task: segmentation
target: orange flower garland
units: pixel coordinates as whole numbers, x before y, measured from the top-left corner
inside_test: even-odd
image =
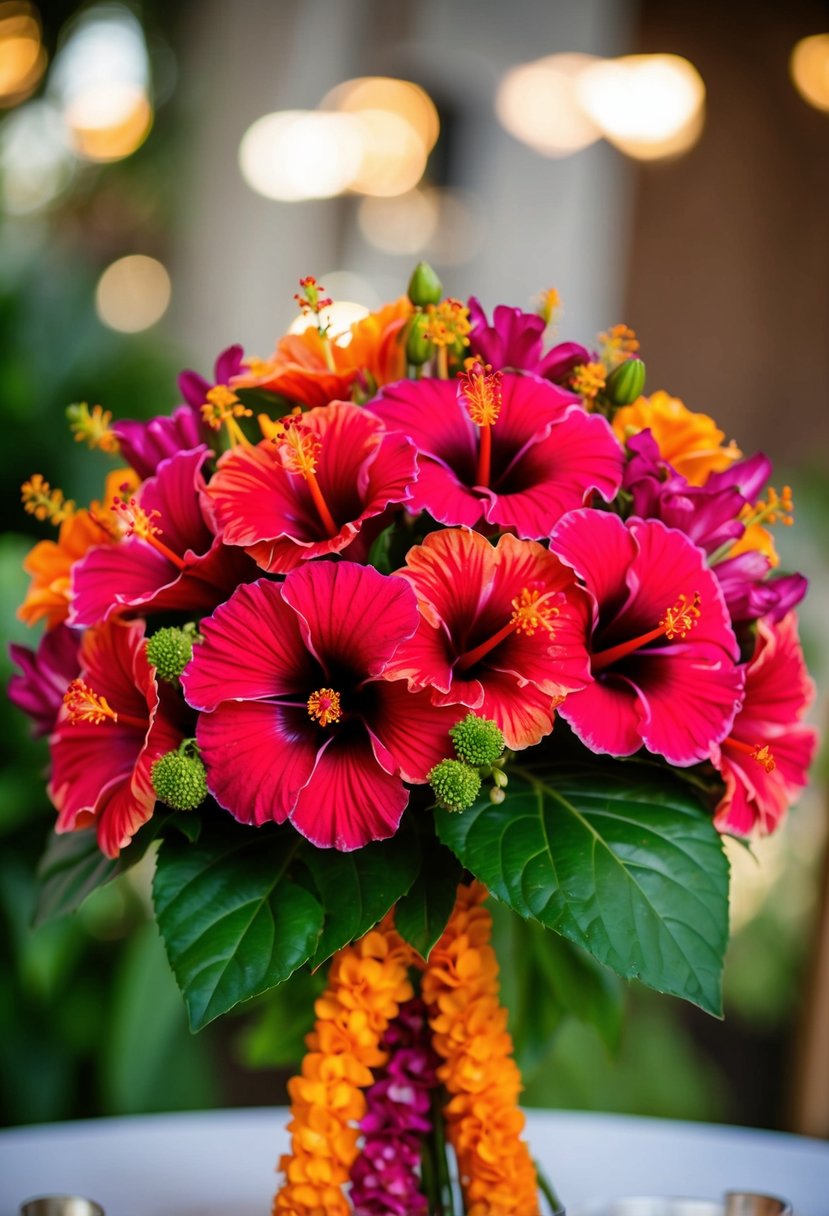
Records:
[[[300,1075],[292,1078],[288,1086],[291,1103],[291,1152],[279,1161],[286,1180],[273,1201],[273,1216],[347,1216],[351,1209],[342,1189],[358,1152],[359,1132],[355,1125],[365,1112],[363,1090],[373,1082],[372,1069],[384,1064],[387,1056],[378,1045],[391,1020],[396,1017],[401,1004],[414,996],[406,969],[415,961],[414,951],[402,941],[387,918],[379,927],[334,955],[327,990],[315,1003],[316,1025],[307,1040],[308,1051],[303,1060]]]
[[[444,933],[430,955],[422,982],[422,996],[429,1009],[434,1048],[444,1061],[437,1073],[451,1098],[444,1111],[449,1141],[455,1150],[468,1216],[538,1216],[537,1177],[526,1143],[521,1138],[525,1120],[516,1103],[522,1086],[519,1070],[512,1057],[512,1039],[506,1029],[507,1012],[499,1002],[498,965],[490,942],[492,923],[490,914],[482,905],[488,891],[479,883],[460,888],[455,908]]]

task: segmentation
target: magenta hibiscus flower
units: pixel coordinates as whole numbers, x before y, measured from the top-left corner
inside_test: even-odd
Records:
[[[584,412],[576,396],[535,377],[486,372],[479,364],[457,382],[442,380],[402,381],[386,388],[368,408],[384,421],[389,430],[405,433],[418,447],[419,478],[412,489],[411,512],[427,511],[442,524],[474,526],[483,521],[512,530],[525,539],[545,539],[563,513],[583,505],[596,490],[609,502],[620,486],[624,456],[605,419]]]
[[[47,734],[53,730],[67,686],[79,673],[79,651],[80,635],[61,622],[43,634],[36,651],[18,644],[10,644],[9,657],[21,670],[10,678],[8,688],[9,699],[29,716],[32,722],[32,731],[35,736]]]
[[[551,537],[550,548],[584,581],[591,603],[583,622],[593,679],[584,690],[570,695],[560,712],[583,742],[594,752],[628,756],[643,746],[678,766],[687,766],[712,756],[712,747],[726,736],[741,700],[743,677],[737,663],[738,649],[719,584],[705,564],[703,553],[685,536],[654,520],[631,520],[626,524],[613,514],[587,509],[573,512],[563,518]]]
[[[795,614],[790,612],[779,624],[763,618],[758,622],[755,651],[745,670],[745,700],[728,735],[714,751],[714,762],[726,782],[726,792],[717,809],[714,823],[723,831],[747,836],[755,827],[764,835],[774,830],[799,791],[806,785],[817,742],[817,731],[801,721],[814,696],[814,685],[808,675],[800,645]]]
[[[209,529],[200,506],[199,490],[204,486],[201,471],[208,450],[203,446],[162,461],[155,476],[145,481],[127,502],[116,499],[114,509],[122,520],[126,532],[118,544],[92,547],[72,569],[70,624],[84,627],[137,608],[145,612],[168,610],[196,613],[209,611],[239,583],[252,577],[255,568],[239,550],[225,548]]]
[[[413,444],[401,434],[388,435],[379,419],[350,403],[335,402],[286,421],[283,437],[254,446],[239,446],[224,455],[205,492],[220,536],[226,544],[242,547],[264,570],[283,574],[310,558],[341,552],[360,538],[363,558],[371,541],[384,524],[383,514],[390,505],[408,501],[409,487],[416,477],[416,456]],[[353,548],[348,556],[358,556]]]
[[[544,353],[543,344],[548,322],[538,314],[525,312],[519,308],[502,305],[495,306],[491,324],[479,301],[472,296],[468,303],[472,327],[469,339],[471,350],[496,370],[507,368],[531,372],[544,379],[563,384],[576,367],[590,362],[592,356],[586,348],[574,342],[562,342]]]
[[[582,622],[583,616],[570,601],[584,598],[570,571],[541,545],[504,534],[495,548],[478,533],[458,529],[433,532],[407,554],[407,567],[398,573],[414,587],[422,617],[416,634],[401,644],[390,664],[389,674],[406,677],[413,689],[430,688],[436,705],[460,704],[498,723],[508,746],[517,750],[538,743],[553,727],[556,708],[568,693],[584,688],[591,678]]]
[[[415,594],[406,582],[352,562],[317,562],[291,572],[281,584],[264,580],[242,587],[199,626],[204,636],[182,678],[187,701],[202,713],[196,731],[212,795],[239,820],[256,824],[287,819],[315,845],[348,851],[394,834],[409,797],[403,782],[424,782],[431,768],[447,754],[447,732],[461,716],[457,710],[433,707],[428,693],[410,693],[405,682],[384,680],[384,671],[401,642],[415,633],[419,618]]]
[[[184,735],[179,726],[182,704],[169,687],[159,686],[145,653],[145,622],[114,621],[85,633],[80,650],[81,675],[69,685],[51,742],[52,773],[49,794],[58,811],[57,832],[66,832],[95,825],[100,849],[106,856],[115,858],[152,814],[157,801],[151,779],[152,762],[180,745]]]

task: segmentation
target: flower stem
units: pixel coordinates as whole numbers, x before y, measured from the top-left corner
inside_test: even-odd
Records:
[[[562,1204],[548,1179],[538,1163],[535,1159],[533,1162],[536,1172],[539,1189],[543,1195],[550,1207],[551,1214],[562,1211]]]

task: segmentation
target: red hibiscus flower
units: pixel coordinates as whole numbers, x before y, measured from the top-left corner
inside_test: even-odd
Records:
[[[52,773],[48,792],[58,811],[57,832],[64,832],[95,825],[100,849],[109,857],[116,857],[153,813],[156,799],[151,780],[152,762],[180,744],[184,733],[179,727],[180,703],[168,687],[160,688],[144,651],[145,622],[113,621],[85,633],[80,648],[81,674],[69,685],[51,742]]]
[[[512,530],[525,539],[546,539],[562,514],[587,502],[595,489],[609,502],[620,486],[624,454],[603,417],[587,415],[574,395],[534,376],[488,373],[477,364],[459,383],[443,380],[402,381],[385,389],[369,407],[389,428],[406,434],[417,446],[419,473],[409,509],[415,513],[425,510],[443,524],[475,526],[482,520]]]
[[[741,700],[743,678],[737,663],[738,649],[717,579],[705,564],[704,555],[686,536],[654,520],[631,520],[626,524],[615,514],[586,509],[568,514],[554,530],[549,547],[583,580],[592,602],[583,623],[593,679],[583,691],[572,694],[560,711],[578,736],[594,752],[628,756],[643,746],[678,766],[687,766],[710,757],[713,746],[727,734]]]
[[[800,790],[805,786],[817,743],[817,731],[801,721],[814,696],[814,686],[808,675],[800,645],[795,614],[791,612],[777,624],[765,618],[758,621],[755,651],[745,670],[745,699],[728,736],[714,752],[714,762],[726,782],[726,792],[716,810],[715,825],[723,831],[746,836],[756,827],[762,835],[773,832]]]
[[[266,571],[284,573],[308,559],[345,550],[363,531],[363,540],[369,542],[382,525],[382,514],[389,505],[409,499],[409,486],[417,474],[414,445],[402,435],[387,435],[380,420],[349,403],[335,402],[326,407],[312,410],[298,419],[287,419],[281,439],[264,441],[254,447],[240,446],[224,455],[205,492],[220,536],[226,544],[242,547]]]
[[[436,705],[461,704],[498,723],[509,747],[519,749],[535,744],[552,729],[556,707],[569,692],[586,687],[590,677],[582,620],[571,601],[583,597],[571,572],[540,544],[503,535],[495,548],[478,533],[459,529],[434,532],[408,553],[406,568],[398,573],[414,587],[422,617],[416,634],[399,647],[387,671],[396,676],[405,676],[413,689],[430,688]]]
[[[419,618],[415,594],[406,582],[352,562],[318,562],[290,572],[282,584],[264,580],[242,587],[199,626],[204,636],[182,678],[187,702],[202,712],[196,730],[211,794],[240,821],[258,824],[288,820],[315,845],[348,851],[394,834],[409,796],[403,782],[424,782],[431,768],[447,754],[447,732],[461,715],[454,709],[433,707],[428,693],[410,693],[405,682],[383,679],[385,669],[400,643],[415,632]]]

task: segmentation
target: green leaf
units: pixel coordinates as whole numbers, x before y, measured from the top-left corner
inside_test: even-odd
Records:
[[[165,840],[159,853],[153,890],[156,915],[170,963],[187,1005],[190,1027],[196,1031],[240,1002],[279,984],[314,954],[323,926],[323,910],[316,897],[289,872],[302,840],[291,828],[257,829],[205,822],[197,844],[172,836]]]
[[[433,837],[424,841],[421,868],[410,891],[399,901],[395,914],[395,926],[402,937],[426,960],[435,944],[442,935],[455,903],[458,886],[462,876],[462,868],[452,852]]]
[[[318,967],[338,949],[370,930],[409,889],[417,876],[420,863],[418,840],[405,819],[400,831],[389,840],[372,844],[351,853],[317,849],[310,845],[303,846],[300,857],[309,872],[325,912],[325,923],[313,956],[312,965]]]
[[[587,767],[568,766],[535,774],[512,770],[507,800],[498,807],[482,800],[460,815],[434,812],[439,836],[489,889],[521,916],[534,919],[568,938],[625,978],[637,978],[652,988],[684,998],[720,1016],[723,960],[728,936],[728,866],[719,834],[691,792],[665,774],[654,774],[630,764],[598,765]]]
[[[115,859],[108,858],[99,849],[95,828],[61,834],[51,833],[37,871],[38,886],[33,921],[35,926],[75,911],[92,891],[114,879],[139,862],[159,832],[159,825],[151,821]]]
[[[370,548],[367,560],[367,564],[377,569],[381,573],[390,574],[394,567],[391,557],[391,545],[397,526],[393,523],[382,530],[373,542]]]

